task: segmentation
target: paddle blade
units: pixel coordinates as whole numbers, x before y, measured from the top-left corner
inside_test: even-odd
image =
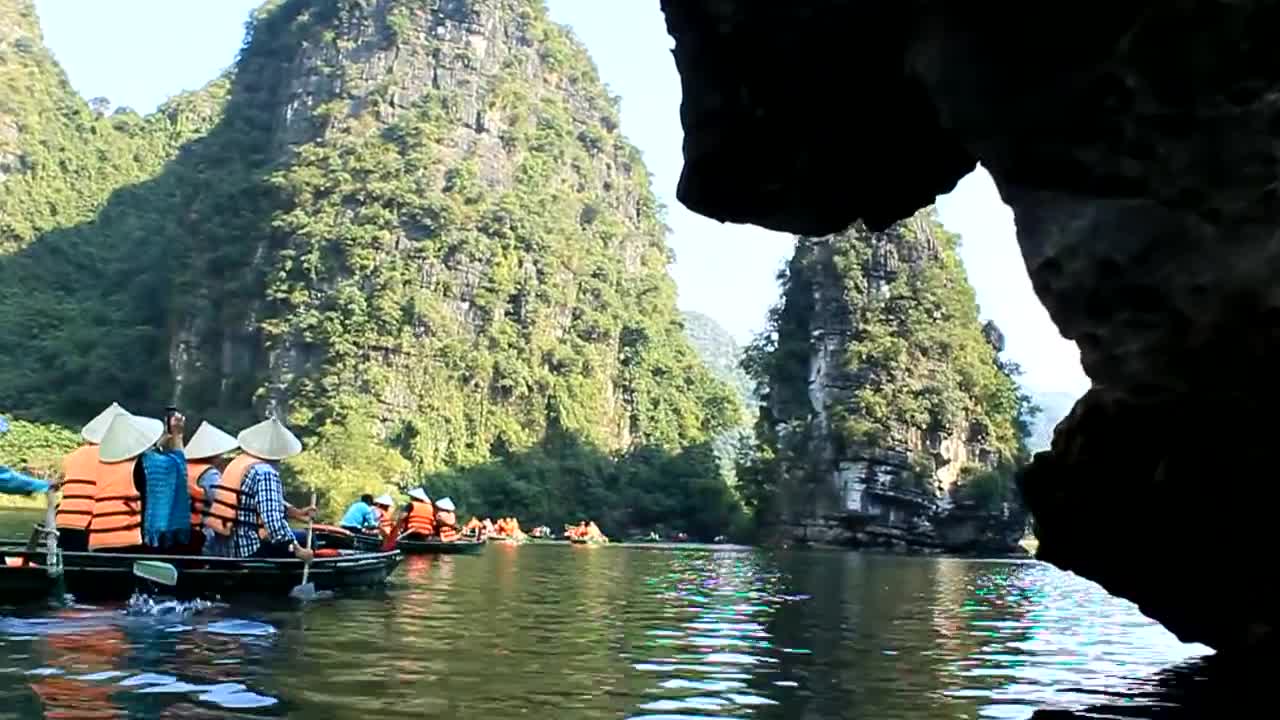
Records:
[[[171,586],[176,585],[178,574],[177,569],[171,564],[158,561],[135,561],[133,565],[133,572],[136,576],[164,585]]]
[[[314,599],[318,596],[314,583],[307,582],[294,587],[290,592],[290,597],[294,599],[306,601]]]

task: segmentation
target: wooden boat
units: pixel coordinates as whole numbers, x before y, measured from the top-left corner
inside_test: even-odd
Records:
[[[313,542],[316,549],[330,548],[344,550],[357,550],[365,552],[375,552],[379,550],[382,544],[382,536],[373,534],[355,533],[342,527],[327,525],[316,525],[313,529]]]
[[[601,545],[606,544],[609,542],[607,538],[604,539],[590,538],[572,537],[568,539],[570,543],[576,545]]]
[[[183,597],[222,597],[253,594],[286,597],[293,588],[301,583],[304,563],[296,559],[229,558],[100,552],[64,552],[62,556],[64,585],[67,591],[78,598],[127,599],[137,590],[150,591],[149,583],[134,576],[133,563],[142,560],[169,563],[177,569],[177,585],[163,589],[163,593]],[[312,561],[308,579],[319,590],[343,590],[382,585],[399,564],[402,556],[398,551],[370,553],[341,551],[341,555],[317,558]],[[29,551],[23,546],[0,547],[5,558],[26,558],[35,564],[43,563],[46,553]],[[12,577],[30,592],[37,579],[25,571],[32,570],[47,577],[44,568],[15,568],[22,571]],[[9,602],[10,583],[0,584],[0,602]]]
[[[0,605],[19,605],[44,600],[54,593],[58,584],[58,579],[50,575],[44,567],[33,565],[18,567],[9,566],[0,568]]]
[[[402,537],[397,542],[397,550],[407,554],[474,554],[480,552],[487,543],[483,540],[472,540],[462,539],[452,542],[445,542],[435,539],[406,538]]]

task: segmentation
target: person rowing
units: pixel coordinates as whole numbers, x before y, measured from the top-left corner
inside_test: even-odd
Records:
[[[302,452],[302,442],[278,420],[273,417],[244,430],[236,438],[243,452],[228,464],[220,482],[213,488],[213,505],[205,525],[229,542],[218,547],[234,558],[260,557],[265,558],[294,557],[305,561],[313,558],[313,552],[299,543],[287,520],[291,513],[284,499],[283,485],[276,464]],[[213,554],[207,545],[205,554]]]
[[[374,506],[374,496],[370,494],[363,494],[359,500],[350,506],[339,523],[342,528],[350,532],[358,534],[370,534],[378,532],[380,520],[378,513]]]
[[[0,493],[19,495],[31,495],[39,493],[45,493],[57,488],[57,483],[52,483],[22,473],[0,464]],[[10,424],[7,418],[0,416],[0,436],[7,434],[10,429]]]

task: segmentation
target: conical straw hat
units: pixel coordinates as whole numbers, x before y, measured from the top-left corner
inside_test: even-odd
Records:
[[[118,404],[114,402],[82,428],[81,435],[86,442],[93,444],[100,444],[111,422],[117,415],[129,413]]]
[[[395,504],[393,499],[390,495],[384,494],[375,499],[374,504],[389,507],[391,507]]]
[[[435,506],[439,509],[449,512],[455,511],[456,508],[451,498],[446,497],[438,501]]]
[[[430,502],[430,499],[424,489],[420,488],[416,488],[408,491],[408,495],[412,498],[418,500],[421,502]]]
[[[185,446],[185,454],[188,460],[199,460],[217,457],[236,450],[239,446],[238,440],[232,436],[204,420]]]
[[[157,419],[123,413],[112,419],[99,445],[99,460],[104,463],[116,463],[134,458],[156,445],[164,433],[164,423]]]
[[[299,439],[278,420],[273,417],[240,432],[237,439],[242,450],[255,457],[265,460],[281,460],[302,453],[302,445]]]

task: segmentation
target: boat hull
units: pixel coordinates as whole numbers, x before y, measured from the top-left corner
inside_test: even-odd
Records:
[[[45,568],[32,566],[26,567],[0,567],[0,605],[17,605],[40,601],[48,598],[57,588],[57,579],[50,576]]]
[[[452,542],[443,542],[436,540],[420,540],[400,539],[397,543],[397,549],[406,554],[477,554],[484,548],[486,543],[482,540],[476,541],[461,540]]]
[[[345,530],[322,528],[317,527],[314,532],[314,547],[318,549],[323,548],[328,548],[344,550],[358,550],[364,552],[377,552],[382,544],[382,536],[377,535],[354,533]]]
[[[285,597],[302,579],[304,563],[296,559],[238,559],[197,556],[176,556],[98,552],[62,552],[65,590],[78,598],[127,599],[136,591],[152,592],[157,588],[152,583],[133,574],[133,562],[141,560],[165,562],[174,566],[178,572],[177,585],[163,588],[163,593],[183,597],[219,598],[240,595],[264,595]],[[383,585],[402,559],[398,551],[382,553],[354,553],[313,559],[308,579],[319,590],[337,591]],[[29,553],[24,549],[4,549],[5,556],[29,557],[32,562],[42,562],[43,552]],[[0,601],[8,601],[11,589],[6,585],[0,588]]]

